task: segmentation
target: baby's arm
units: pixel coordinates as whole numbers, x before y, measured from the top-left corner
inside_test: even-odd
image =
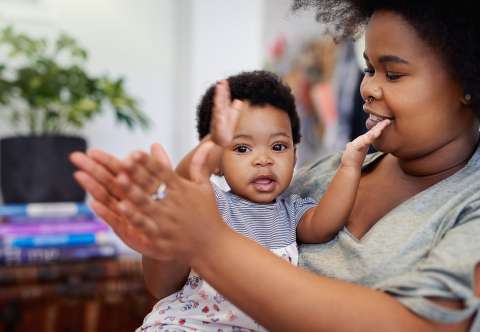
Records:
[[[380,136],[383,130],[390,124],[390,120],[384,120],[378,124],[366,133],[358,137],[347,145],[342,157],[340,165],[326,192],[316,207],[309,210],[302,218],[297,228],[297,237],[301,242],[308,243],[316,243],[328,241],[334,237],[347,221],[353,207],[361,175],[361,167],[367,153],[369,145]]]
[[[206,169],[210,174],[215,173],[219,170],[220,162],[223,149],[231,144],[242,104],[242,102],[238,100],[231,102],[228,82],[224,80],[218,83],[215,90],[214,103],[210,128],[210,134],[205,137],[196,148],[186,155],[176,168],[176,172],[185,177],[189,178],[189,169],[194,155],[200,145],[209,142],[213,142],[214,147],[210,150],[207,162]]]

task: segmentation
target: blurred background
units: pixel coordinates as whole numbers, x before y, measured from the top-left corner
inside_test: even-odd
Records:
[[[73,168],[66,158],[71,150],[97,147],[124,158],[133,149],[148,150],[152,142],[161,142],[176,164],[197,142],[195,123],[196,106],[205,90],[216,81],[244,70],[266,69],[277,73],[290,85],[295,95],[300,117],[303,137],[298,150],[297,168],[343,148],[345,143],[365,131],[365,118],[358,89],[362,74],[363,41],[335,43],[324,33],[328,28],[316,23],[313,12],[290,12],[291,0],[0,0],[0,166],[3,203],[0,207],[0,331],[123,331],[130,331],[139,325],[153,302],[143,286],[139,256],[121,244],[102,221],[93,216],[85,203],[85,195],[71,179]]]

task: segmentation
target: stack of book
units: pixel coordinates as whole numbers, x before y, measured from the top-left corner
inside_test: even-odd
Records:
[[[139,254],[127,248],[104,222],[95,217],[86,204],[72,203],[36,203],[23,205],[0,205],[0,331],[29,331],[41,329],[47,331],[132,331],[141,324],[142,319],[149,311],[155,300],[149,294],[145,287]],[[112,319],[112,311],[116,313]]]
[[[97,219],[85,203],[31,203],[24,204],[0,205],[0,265],[22,265],[81,261],[86,260],[116,257],[120,252],[125,252],[125,248],[106,223]]]

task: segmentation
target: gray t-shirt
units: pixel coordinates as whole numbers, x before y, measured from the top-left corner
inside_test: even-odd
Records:
[[[345,227],[330,242],[319,244],[301,244],[300,249],[299,265],[311,271],[327,276],[360,284],[385,291],[394,295],[404,304],[419,315],[432,320],[446,323],[457,322],[477,313],[480,307],[480,298],[474,295],[474,268],[480,261],[480,150],[478,148],[465,167],[453,175],[419,193],[402,203],[384,216],[360,239],[355,238]],[[289,192],[320,199],[332,178],[340,162],[341,154],[336,154],[298,171]],[[465,309],[461,310],[446,309],[429,301],[426,297],[435,297],[458,300],[464,303]],[[383,154],[375,153],[367,156],[363,168],[373,162]],[[477,315],[470,331],[480,332],[480,314]]]

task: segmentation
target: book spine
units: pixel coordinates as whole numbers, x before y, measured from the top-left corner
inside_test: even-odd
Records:
[[[99,296],[105,297],[110,296],[124,296],[144,294],[146,293],[145,287],[142,280],[107,280],[100,282],[84,282],[77,284],[73,287],[69,283],[61,284],[27,285],[21,285],[10,287],[5,287],[0,294],[0,302],[5,302],[10,300],[27,299],[39,299],[52,296],[72,297]]]
[[[101,259],[91,260],[85,259],[62,261],[58,264],[56,259],[61,255],[52,249],[15,249],[14,251],[10,250],[10,256],[7,252],[8,257],[7,264],[1,267],[0,280],[0,287],[7,285],[33,283],[39,283],[57,281],[67,281],[73,278],[76,280],[96,280],[112,278],[133,279],[142,277],[142,265],[140,259],[126,259],[122,256],[115,256],[116,259]],[[115,255],[115,247],[106,245],[101,246],[94,246],[99,250],[100,255],[95,255],[90,258],[112,258],[108,255]],[[85,248],[80,247],[74,250],[80,250],[87,249],[83,252],[82,257],[87,253],[97,254],[92,247]],[[22,257],[28,257],[26,262],[31,264],[26,264]],[[61,250],[64,256],[69,251]],[[56,263],[54,264],[41,264],[43,263]],[[51,257],[55,260],[50,261]]]
[[[73,234],[53,234],[26,236],[7,236],[3,238],[3,244],[5,248],[33,248],[56,247],[70,246],[89,245],[109,243],[113,243],[115,239],[113,237],[113,232],[105,232],[101,231],[101,232]]]
[[[6,266],[28,264],[36,264],[81,261],[96,258],[109,258],[114,257],[118,254],[115,246],[109,245],[94,245],[90,246],[82,246],[63,248],[22,248],[0,249],[0,265]],[[28,277],[28,273],[24,272],[24,277]],[[0,280],[5,279],[5,275]]]
[[[56,203],[40,203],[18,204],[14,204],[0,205],[0,216],[5,217],[19,217],[23,216],[36,217],[61,217],[83,215],[93,215],[93,213],[85,203],[67,202],[60,202]]]
[[[85,233],[103,231],[108,231],[109,227],[104,223],[96,219],[81,221],[72,221],[67,219],[66,221],[62,222],[58,221],[53,223],[49,222],[43,223],[27,223],[23,224],[9,223],[0,224],[0,236],[24,236],[54,234],[69,233],[73,234],[80,233]]]

